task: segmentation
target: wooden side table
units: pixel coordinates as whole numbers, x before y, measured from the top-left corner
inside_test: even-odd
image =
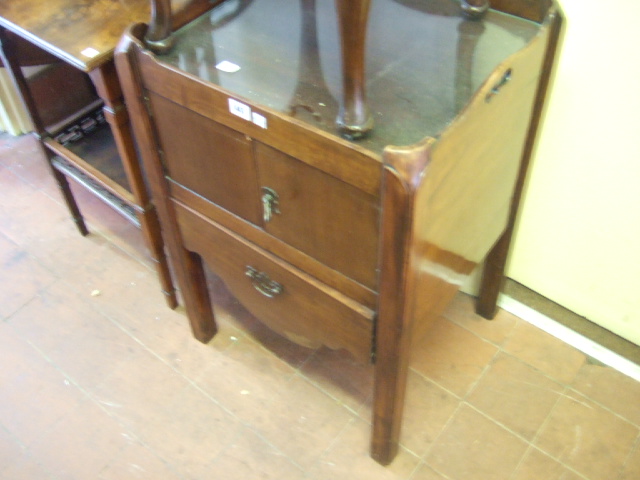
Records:
[[[172,309],[178,304],[166,257],[158,219],[145,184],[130,129],[129,119],[113,60],[114,49],[123,31],[130,23],[149,19],[150,11],[148,0],[133,0],[126,2],[75,2],[71,0],[4,0],[0,5],[0,58],[9,72],[21,95],[34,126],[34,134],[38,139],[71,214],[81,234],[86,235],[88,231],[66,177],[74,179],[142,229],[146,245],[154,262],[167,303]],[[101,102],[84,106],[57,125],[47,125],[38,109],[21,68],[26,65],[53,63],[57,61],[64,62],[89,75]],[[99,125],[104,117],[108,125]]]

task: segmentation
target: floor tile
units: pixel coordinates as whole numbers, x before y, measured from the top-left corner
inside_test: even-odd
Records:
[[[229,349],[211,356],[208,360],[208,367],[196,380],[197,385],[245,422],[250,423],[254,422],[257,418],[261,418],[286,388],[295,371],[287,364],[249,338],[242,338]]]
[[[338,480],[360,478],[370,480],[381,480],[408,479],[416,468],[419,462],[419,458],[406,450],[401,448],[397,456],[390,465],[383,467],[372,459],[369,454],[370,425],[359,418],[354,418],[340,434],[335,442],[310,471],[310,478],[316,480],[333,479]]]
[[[23,239],[22,247],[47,268],[55,272],[60,279],[72,279],[83,264],[91,262],[100,255],[102,250],[107,248],[107,242],[103,237],[90,234],[84,238],[67,218],[62,218],[48,226],[47,236],[38,236]]]
[[[524,322],[519,322],[511,337],[505,345],[504,350],[528,363],[542,372],[563,383],[570,383],[586,360],[585,355],[567,344],[532,325]]]
[[[100,289],[100,295],[94,297],[89,293],[81,293],[75,302],[82,301],[111,320],[134,340],[160,357],[174,369],[193,379],[208,367],[208,357],[213,349],[222,350],[232,344],[237,331],[221,322],[219,334],[207,345],[198,342],[191,333],[183,306],[173,310],[166,307],[156,276],[142,267],[136,266],[137,273],[116,283],[111,281],[105,289]],[[82,292],[89,290],[83,287]]]
[[[0,188],[3,192],[0,196],[0,216],[2,220],[0,231],[20,246],[27,242],[39,238],[47,237],[48,231],[60,222],[67,222],[71,228],[73,225],[64,207],[51,199],[48,195],[26,184],[11,172],[4,169],[0,174]]]
[[[171,404],[178,394],[188,386],[189,382],[156,356],[144,350],[137,350],[132,357],[122,364],[102,382],[98,386],[92,396],[107,412],[131,430],[135,431],[164,412],[167,406]]]
[[[12,464],[15,458],[22,456],[25,449],[23,446],[19,444],[16,438],[14,437],[4,428],[0,425],[0,474]]]
[[[640,476],[640,437],[637,442],[634,450],[631,454],[626,461],[621,473],[620,480],[637,480]]]
[[[116,459],[109,463],[100,473],[96,480],[182,480],[186,477],[177,474],[165,461],[161,459],[145,446],[137,442],[135,442],[126,446],[118,455]]]
[[[475,480],[507,480],[518,465],[527,448],[527,444],[523,441],[467,405],[463,405],[454,416],[425,458],[426,463],[446,476],[454,479]]]
[[[259,411],[253,423],[256,432],[276,447],[303,469],[308,469],[331,446],[338,435],[355,416],[349,413],[347,409],[303,378],[296,376],[285,386],[279,389],[278,395],[268,407]]]
[[[8,325],[0,323],[0,362],[5,365],[0,374],[0,424],[18,441],[23,445],[28,446],[38,439],[62,418],[86,398],[81,391],[69,382],[63,374],[38,351],[14,333]]]
[[[511,480],[584,480],[584,477],[572,471],[547,455],[533,448],[531,448],[517,470],[515,475]]]
[[[447,478],[432,469],[432,468],[425,464],[422,464],[411,478],[411,480],[448,480]]]
[[[57,279],[54,275],[40,264],[23,249],[17,246],[7,238],[0,234],[0,279],[0,319],[7,318]]]
[[[26,453],[14,457],[12,463],[4,470],[0,470],[0,478],[8,480],[58,480],[48,471],[33,457]]]
[[[301,373],[312,382],[331,396],[349,408],[356,412],[360,410],[365,402],[372,396],[373,388],[373,366],[356,361],[349,353],[343,350],[333,350],[326,348],[321,348],[302,366]]]
[[[467,401],[511,430],[531,441],[553,408],[564,388],[560,385],[514,357],[506,354],[500,354],[469,396]]]
[[[640,383],[610,367],[587,363],[583,366],[572,384],[573,388],[622,416],[635,425],[640,427]]]
[[[92,402],[87,400],[58,421],[55,427],[29,447],[29,452],[49,471],[57,478],[74,479],[81,480],[91,478],[98,478],[99,473],[116,458],[127,445],[129,441],[122,427]]]
[[[41,148],[38,143],[35,137],[28,135],[24,135],[17,140],[16,148],[18,151],[16,155],[7,156],[7,165],[15,175],[19,177],[28,184],[40,190],[53,191],[57,189],[57,185],[52,175]]]
[[[93,389],[113,371],[121,363],[127,361],[135,348],[134,341],[106,317],[79,302],[70,302],[65,286],[57,283],[10,318],[9,323],[21,336],[30,342],[51,359],[53,363],[71,379],[85,389]]]
[[[612,478],[612,472],[619,472],[631,451],[640,432],[637,427],[629,423],[579,394],[568,391],[559,400],[535,441],[535,445],[554,458],[593,480],[608,480]]]
[[[484,339],[497,345],[502,345],[509,337],[513,331],[518,319],[513,315],[501,309],[500,308],[494,319],[488,320],[475,313],[475,299],[468,294],[458,293],[443,314],[444,317]]]
[[[411,370],[408,375],[407,388],[400,441],[403,446],[420,457],[424,455],[439,435],[459,405],[459,400],[454,396],[421,375]]]
[[[180,475],[194,480],[211,478],[211,463],[238,437],[241,424],[237,419],[201,391],[189,385],[175,396],[161,408],[154,409],[152,415],[147,416],[145,421],[137,425],[133,431],[143,443]]]
[[[434,324],[426,335],[426,338],[415,347],[411,366],[417,371],[460,397],[464,397],[481,376],[489,362],[498,351],[497,347],[481,339],[475,335],[443,318],[439,318]]]
[[[227,480],[244,480],[253,479],[276,480],[300,480],[308,478],[302,469],[297,466],[281,452],[261,438],[257,434],[243,426],[237,436],[227,447],[209,468],[209,475],[201,477],[204,480],[210,478],[223,478]]]

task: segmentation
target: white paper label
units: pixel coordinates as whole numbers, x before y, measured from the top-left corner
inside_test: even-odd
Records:
[[[229,107],[229,111],[233,114],[238,116],[246,120],[250,121],[252,120],[251,109],[249,106],[235,100],[231,98],[228,99]]]
[[[262,128],[265,129],[267,128],[267,118],[262,115],[255,112],[253,112],[252,115],[252,119],[253,123]]]

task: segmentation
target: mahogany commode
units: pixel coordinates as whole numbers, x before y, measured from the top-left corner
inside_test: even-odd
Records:
[[[493,315],[524,176],[534,142],[561,23],[560,13],[552,1],[495,1],[483,20],[471,20],[461,15],[459,4],[448,0],[399,1],[374,0],[370,7],[366,56],[366,101],[375,127],[360,140],[346,140],[335,121],[343,104],[344,73],[335,8],[333,1],[240,0],[225,2],[171,35],[170,46],[155,54],[145,43],[146,25],[136,24],[124,36],[116,52],[116,62],[136,135],[194,336],[205,343],[217,332],[201,259],[208,264],[246,308],[275,330],[301,345],[344,348],[362,362],[374,362],[375,377],[371,455],[381,463],[391,462],[397,450],[411,344],[427,331],[477,265],[487,260],[477,308],[488,318]]]

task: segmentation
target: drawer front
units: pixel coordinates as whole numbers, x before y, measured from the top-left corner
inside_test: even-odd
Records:
[[[167,174],[172,180],[225,209],[255,224],[259,224],[261,220],[260,203],[252,143],[246,136],[153,93],[148,92]]]
[[[377,263],[379,207],[376,199],[351,185],[256,141],[255,151],[263,203],[269,203],[269,196],[276,199],[271,205],[263,206],[267,211],[264,226],[266,231],[323,263],[371,289],[376,291],[377,280],[376,267]]]
[[[210,268],[222,279],[233,294],[250,312],[273,329],[294,342],[314,348],[323,345],[336,349],[343,348],[349,351],[359,360],[365,362],[369,361],[373,329],[373,312],[338,292],[243,239],[225,228],[210,221],[175,201],[178,221],[186,248],[201,255]]]

